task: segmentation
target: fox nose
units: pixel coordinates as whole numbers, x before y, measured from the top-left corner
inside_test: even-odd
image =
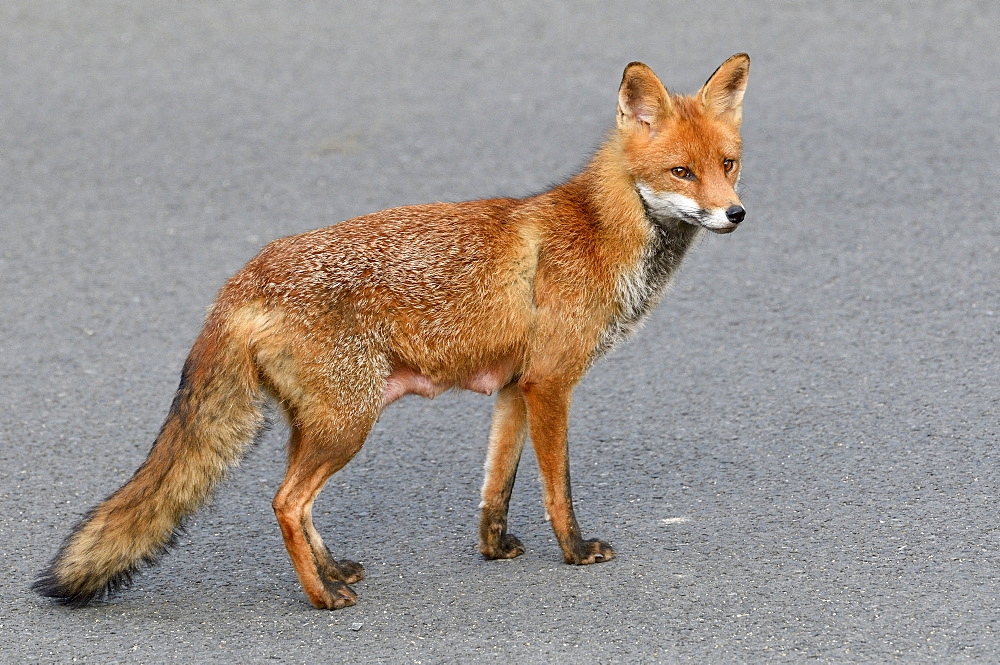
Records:
[[[734,205],[726,210],[726,215],[729,221],[734,224],[738,224],[744,220],[746,212],[744,208],[738,205]]]

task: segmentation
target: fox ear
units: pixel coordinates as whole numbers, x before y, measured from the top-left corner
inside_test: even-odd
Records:
[[[669,116],[672,110],[672,104],[665,88],[653,71],[643,63],[633,62],[626,67],[619,91],[618,114],[618,125],[620,129],[639,126],[653,134],[662,120]]]
[[[722,64],[712,75],[704,85],[699,94],[706,112],[712,113],[739,126],[742,118],[742,103],[749,73],[750,58],[747,54],[741,53],[731,57]]]

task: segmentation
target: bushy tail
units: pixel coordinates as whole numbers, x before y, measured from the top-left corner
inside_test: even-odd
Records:
[[[217,316],[212,316],[196,342],[182,372],[180,384],[167,417],[148,457],[127,483],[86,515],[64,542],[54,559],[31,588],[70,606],[80,606],[128,584],[140,567],[154,563],[174,541],[183,519],[204,503],[229,466],[237,463],[262,426],[260,386],[249,349],[228,337]]]

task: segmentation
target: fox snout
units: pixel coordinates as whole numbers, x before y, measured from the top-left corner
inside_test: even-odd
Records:
[[[676,192],[657,192],[647,185],[640,183],[637,190],[647,212],[652,218],[662,222],[670,219],[679,220],[693,225],[702,227],[716,233],[731,233],[745,218],[746,212],[740,203],[731,203],[728,208],[718,207],[705,208],[692,198]]]
[[[745,210],[740,206],[732,206],[726,210],[720,209],[705,212],[697,221],[698,225],[714,233],[721,234],[733,233],[745,217]]]
[[[734,204],[724,211],[724,222],[722,218],[723,216],[717,212],[709,215],[707,220],[701,223],[702,226],[713,232],[723,234],[730,233],[735,230],[740,223],[745,219],[746,212],[742,205]]]

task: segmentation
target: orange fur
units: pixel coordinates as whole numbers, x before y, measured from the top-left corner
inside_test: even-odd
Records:
[[[744,217],[734,188],[739,171],[741,105],[750,59],[741,54],[727,60],[694,97],[671,96],[645,64],[628,65],[619,92],[618,125],[582,173],[538,197],[413,206],[386,210],[271,243],[223,287],[188,360],[173,407],[145,463],[125,486],[92,511],[73,531],[35,588],[69,604],[82,604],[118,586],[167,547],[179,523],[206,499],[227,466],[235,462],[260,425],[259,403],[269,392],[287,412],[291,427],[287,472],[273,504],[289,554],[311,603],[329,610],[355,604],[350,584],[364,578],[361,564],[333,559],[313,525],[310,507],[326,480],[356,454],[383,408],[406,393],[429,396],[454,387],[499,394],[490,436],[480,532],[480,551],[488,558],[511,558],[525,551],[518,539],[507,533],[507,507],[525,438],[529,432],[543,480],[545,505],[566,562],[580,564],[609,560],[615,553],[606,542],[583,539],[572,509],[566,437],[571,391],[595,360],[634,330],[656,302],[702,228],[730,232]]]

